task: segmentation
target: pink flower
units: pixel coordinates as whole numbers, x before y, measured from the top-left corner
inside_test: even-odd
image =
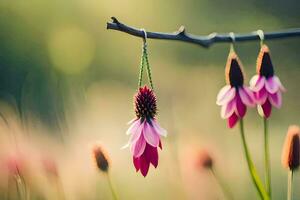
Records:
[[[262,116],[266,118],[270,117],[272,108],[273,105],[277,108],[280,108],[282,104],[282,94],[285,90],[280,81],[278,77],[274,75],[274,71],[270,56],[269,49],[266,45],[263,45],[259,54],[257,61],[257,74],[253,76],[250,82],[250,88],[254,93],[255,100],[258,105],[258,109],[262,111]]]
[[[228,124],[229,128],[233,128],[240,118],[241,119],[246,115],[247,106],[251,106],[251,107],[255,106],[254,97],[252,91],[248,87],[244,86],[244,77],[241,63],[238,58],[235,52],[231,52],[228,57],[225,74],[226,78],[227,85],[223,87],[220,91],[217,96],[217,102],[216,100],[217,105],[221,106],[221,116],[223,119],[227,119]]]
[[[126,134],[131,135],[128,143],[125,147],[129,146],[131,150],[133,157],[133,161],[136,171],[140,171],[144,177],[147,175],[150,166],[150,162],[155,168],[158,166],[158,147],[162,148],[160,136],[167,136],[167,131],[160,127],[155,118],[156,113],[157,115],[156,98],[154,92],[146,86],[142,87],[144,88],[139,88],[138,92],[135,96],[135,108],[136,118],[130,122],[130,126]]]

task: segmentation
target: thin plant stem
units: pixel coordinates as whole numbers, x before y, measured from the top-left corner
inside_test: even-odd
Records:
[[[107,173],[107,177],[109,186],[114,200],[118,200],[117,194],[113,186],[110,175],[111,174]]]
[[[154,88],[154,87],[152,79],[152,74],[150,64],[148,58],[147,48],[147,44],[145,42],[144,46],[145,44],[145,49],[144,54],[145,52],[145,58],[144,56],[146,63],[148,77],[152,91]]]
[[[211,168],[210,169],[210,170],[216,182],[220,188],[221,188],[226,199],[231,200],[233,200],[234,199],[232,194],[228,187],[227,186],[224,182],[223,180],[218,174],[213,167]]]
[[[269,144],[268,127],[268,122],[266,118],[263,118],[264,130],[264,151],[265,169],[265,179],[266,189],[269,195],[270,199],[272,198],[271,181],[271,174],[270,159]]]
[[[289,170],[288,175],[288,185],[287,196],[287,200],[292,200],[292,196],[293,190],[292,191],[293,176],[293,170]]]
[[[243,146],[246,159],[248,167],[253,183],[261,198],[261,199],[265,200],[269,200],[270,199],[265,189],[259,176],[251,158],[246,141],[244,130],[243,119],[240,119],[240,130]]]
[[[59,177],[55,177],[55,181],[54,179],[55,183],[58,197],[59,200],[65,200],[65,195],[63,186],[61,181]]]
[[[141,88],[142,84],[143,73],[144,67],[144,59],[145,61],[144,56],[145,58],[144,54],[145,55],[144,51],[145,53],[145,44],[143,47],[141,60],[140,63],[139,80],[138,78],[138,88]]]

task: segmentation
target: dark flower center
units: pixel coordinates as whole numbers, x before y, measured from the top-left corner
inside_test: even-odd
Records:
[[[269,51],[267,46],[263,46],[261,51],[258,57],[257,62],[257,70],[259,74],[267,78],[272,77],[274,74],[274,70],[271,59]]]
[[[135,111],[137,118],[147,119],[145,120],[153,119],[157,113],[156,97],[153,91],[146,86],[142,87],[144,88],[139,88],[139,90],[137,94],[135,95],[134,100],[135,107]]]
[[[244,77],[240,62],[239,61],[235,53],[232,53],[229,57],[227,62],[226,71],[226,79],[229,84],[233,87],[236,87],[243,86],[244,82]]]

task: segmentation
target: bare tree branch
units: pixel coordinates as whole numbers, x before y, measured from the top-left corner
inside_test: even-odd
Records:
[[[199,45],[207,48],[211,46],[211,45],[215,43],[228,42],[232,42],[232,38],[230,33],[222,34],[216,33],[212,33],[206,36],[199,36],[187,33],[184,27],[185,26],[181,26],[178,31],[171,33],[167,33],[153,32],[147,31],[147,38],[154,39],[169,40],[173,40],[185,42]],[[144,33],[142,29],[138,29],[124,24],[119,21],[114,17],[112,17],[112,22],[107,22],[107,29],[115,30],[127,33],[134,36],[144,38]],[[293,29],[288,29],[280,31],[268,32],[264,33],[264,40],[280,39],[292,37],[300,37],[300,28],[295,28]],[[255,30],[254,32],[246,34],[234,34],[235,42],[252,41],[261,39]]]

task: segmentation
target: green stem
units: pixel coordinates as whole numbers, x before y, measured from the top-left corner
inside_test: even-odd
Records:
[[[259,177],[256,169],[251,158],[246,141],[244,132],[243,119],[240,119],[240,131],[243,145],[244,151],[246,158],[248,167],[253,183],[255,186],[262,200],[268,200],[270,199]]]
[[[230,190],[228,189],[227,184],[224,183],[223,179],[219,176],[218,175],[213,167],[211,168],[210,169],[210,170],[217,183],[222,190],[224,195],[226,199],[231,200],[233,200],[234,199],[232,194]]]
[[[107,173],[107,176],[110,189],[114,200],[118,200],[118,198],[112,183],[111,178],[109,173]]]
[[[271,183],[271,172],[270,161],[269,144],[268,127],[268,122],[266,118],[263,118],[264,126],[264,150],[265,168],[265,179],[266,189],[269,195],[270,199],[272,198]]]
[[[152,91],[154,88],[154,87],[152,79],[152,74],[151,69],[148,58],[147,50],[146,46],[147,47],[145,43],[145,52],[144,50],[145,54],[145,58],[147,70],[148,77]]]
[[[292,191],[293,193],[292,189],[293,175],[293,170],[289,170],[288,175],[288,187],[287,196],[287,200],[292,200]]]
[[[140,65],[139,78],[138,83],[138,87],[141,88],[142,84],[143,73],[144,67],[144,62],[145,52],[144,54],[145,50],[145,48],[143,45],[142,55]]]

